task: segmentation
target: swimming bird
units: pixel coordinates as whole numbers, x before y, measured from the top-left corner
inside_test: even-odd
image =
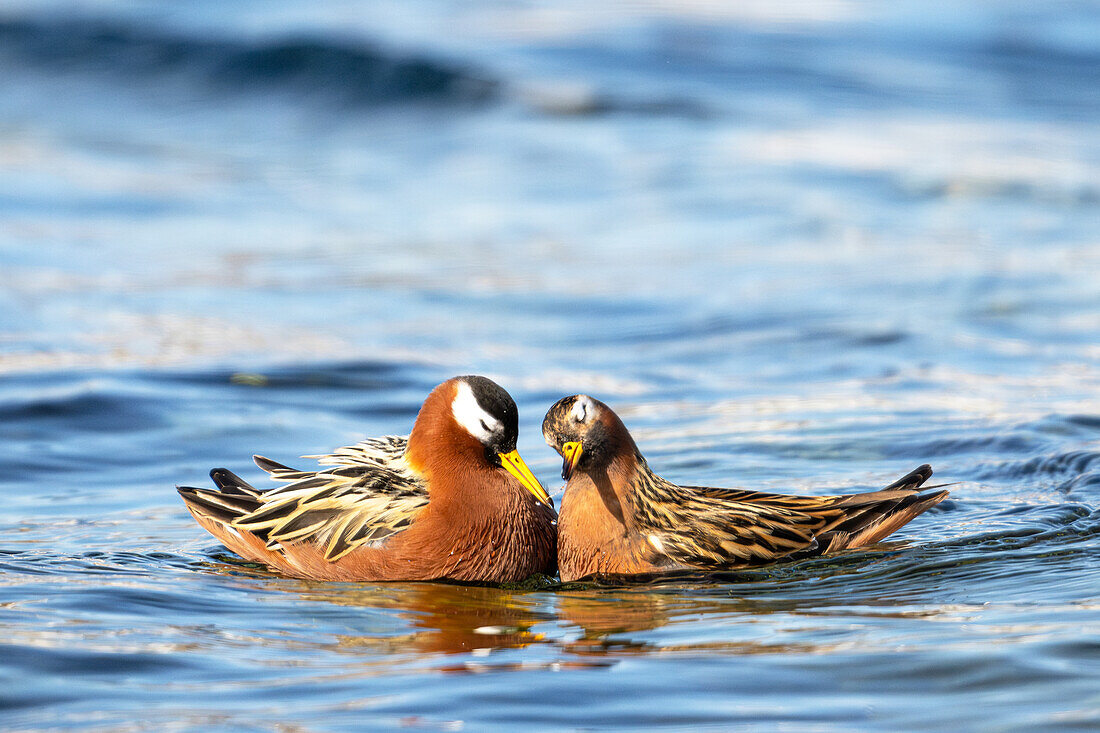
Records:
[[[543,437],[563,458],[562,478],[568,481],[560,510],[558,536],[558,562],[561,579],[566,582],[593,575],[637,575],[690,569],[709,570],[734,569],[867,546],[884,538],[945,498],[949,492],[918,493],[933,471],[925,464],[878,492],[832,496],[796,496],[733,489],[676,485],[653,472],[620,418],[605,404],[584,394],[562,398],[549,409],[543,423]]]
[[[247,560],[265,564],[290,577],[326,580],[426,580],[447,578],[461,581],[516,582],[538,572],[553,573],[555,564],[556,518],[553,502],[517,452],[518,410],[511,396],[496,383],[482,376],[460,376],[440,384],[426,397],[409,435],[369,439],[316,458],[323,468],[302,472],[261,456],[253,456],[257,466],[287,485],[261,491],[225,468],[215,468],[210,474],[218,489],[177,487],[185,503],[196,520],[227,547]]]

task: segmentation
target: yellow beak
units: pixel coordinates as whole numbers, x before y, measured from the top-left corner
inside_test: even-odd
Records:
[[[522,459],[517,450],[511,452],[497,454],[504,468],[510,473],[529,491],[540,501],[552,508],[554,507],[553,501]]]
[[[580,442],[567,442],[562,445],[561,453],[563,457],[562,478],[568,480],[579,461],[582,454],[582,446]]]

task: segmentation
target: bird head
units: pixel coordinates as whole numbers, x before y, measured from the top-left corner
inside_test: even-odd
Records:
[[[548,410],[543,423],[543,435],[547,443],[563,457],[562,478],[568,480],[577,470],[589,472],[605,469],[619,452],[625,449],[636,450],[632,439],[620,419],[606,404],[586,395],[578,394],[561,399]]]
[[[552,500],[524,462],[516,448],[518,433],[518,409],[512,397],[500,386],[486,377],[471,375],[448,380],[453,384],[453,396],[450,402],[450,413],[459,428],[481,444],[484,449],[485,460],[493,467],[505,469],[540,501],[553,508]]]

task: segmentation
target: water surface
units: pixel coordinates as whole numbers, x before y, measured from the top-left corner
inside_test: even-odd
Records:
[[[0,20],[0,442],[0,726],[7,730],[715,729],[824,731],[1095,730],[1100,718],[1100,134],[1100,10],[1091,3],[997,3],[931,12],[918,3],[828,3],[814,10],[656,3],[599,9],[573,2],[549,7],[439,1],[414,4],[168,3],[10,3]],[[537,433],[545,408],[562,396],[585,390],[617,408],[656,470],[673,480],[800,494],[874,489],[929,461],[954,495],[880,545],[862,552],[709,577],[676,577],[644,585],[333,584],[288,580],[236,561],[186,514],[173,486],[204,483],[213,465],[262,481],[251,453],[289,462],[373,435],[406,432],[424,395],[445,377],[483,372],[507,387],[521,408],[520,453],[560,499],[559,462]]]

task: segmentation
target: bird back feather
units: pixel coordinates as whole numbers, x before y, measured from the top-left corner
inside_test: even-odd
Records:
[[[328,455],[314,456],[322,466],[334,466],[314,471],[300,471],[261,456],[254,456],[255,463],[275,480],[287,482],[286,486],[260,491],[226,469],[215,469],[210,473],[219,490],[180,487],[179,492],[193,512],[198,512],[226,530],[249,533],[263,540],[267,550],[276,552],[289,543],[310,542],[322,548],[326,560],[333,563],[359,546],[382,540],[408,527],[428,501],[428,490],[424,481],[410,469],[404,459],[407,436],[387,436],[344,447]]]
[[[760,564],[788,557],[802,557],[864,546],[879,541],[949,495],[947,491],[921,494],[917,490],[932,474],[931,466],[923,465],[880,491],[837,496],[797,496],[715,488],[679,486],[665,480],[650,471],[642,459],[632,494],[636,519],[653,539],[652,544],[677,562],[694,567],[723,568]]]

